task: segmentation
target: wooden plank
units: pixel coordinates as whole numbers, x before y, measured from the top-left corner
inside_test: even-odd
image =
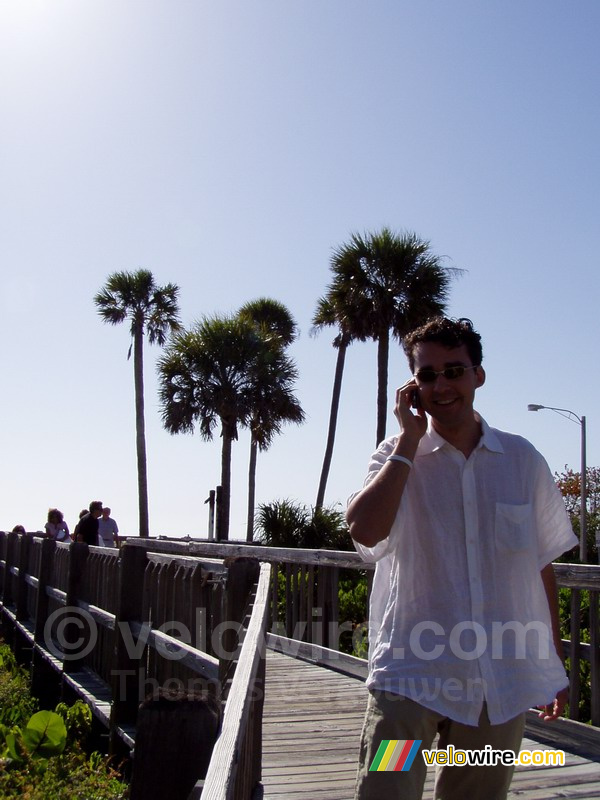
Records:
[[[77,606],[88,613],[97,623],[110,630],[115,630],[116,615],[108,612],[99,607],[79,599]]]
[[[5,613],[11,618],[16,629],[31,643],[33,643],[35,626],[33,621],[29,620],[18,620],[16,614],[5,608]]]
[[[127,623],[134,637],[145,636],[148,645],[156,649],[160,647],[170,654],[177,655],[177,660],[211,682],[218,682],[219,670],[219,659],[201,651],[184,642],[158,630],[154,630],[145,625],[134,621]]]
[[[25,577],[25,582],[30,586],[35,589],[37,589],[39,585],[39,579],[29,574],[27,574],[23,577]]]
[[[318,666],[296,660],[279,652],[269,651],[267,661],[266,695],[263,732],[263,795],[266,800],[349,800],[353,797],[360,735],[367,696],[367,689],[360,680],[340,675]],[[552,800],[556,798],[591,798],[600,796],[600,751],[596,750],[593,760],[571,753],[563,744],[573,745],[579,738],[580,746],[587,732],[593,747],[594,737],[600,733],[589,726],[563,719],[551,724],[544,723],[531,711],[527,723],[528,738],[523,739],[522,750],[563,749],[567,752],[566,767],[517,767],[508,797],[523,800]],[[429,800],[433,797],[434,768],[428,768],[423,800]],[[555,732],[555,738],[540,744],[537,731]]]
[[[81,670],[63,674],[63,681],[72,688],[91,709],[93,714],[107,727],[109,726],[111,711],[111,700],[112,696],[110,687],[101,680],[97,675],[87,668]]]
[[[329,800],[349,800],[353,796],[360,734],[367,698],[367,690],[360,680],[335,673],[306,662],[298,661],[280,653],[269,651],[267,662],[266,693],[263,726],[263,789],[265,799],[287,798],[286,800],[317,798]]]
[[[271,649],[327,667],[340,673],[365,680],[368,673],[368,662],[363,659],[313,643],[309,643],[268,633],[267,638],[267,646]]]
[[[165,553],[156,553],[148,552],[148,560],[160,564],[176,563],[187,568],[192,568],[198,565],[208,573],[225,576],[227,573],[227,569],[223,563],[222,559],[200,559],[195,556],[178,555]]]
[[[598,590],[600,586],[600,565],[577,564],[563,563],[553,563],[554,572],[559,586],[580,589]]]
[[[367,570],[374,570],[374,564],[364,563],[358,553],[351,551],[313,550],[297,548],[283,548],[231,543],[220,543],[202,542],[195,540],[185,543],[171,540],[139,539],[127,539],[127,544],[142,547],[149,551],[169,552],[194,556],[209,556],[215,558],[225,558],[231,556],[249,556],[268,563],[275,562],[301,564],[326,565]]]
[[[526,718],[526,734],[535,737],[536,741],[550,745],[556,749],[564,749],[570,752],[600,762],[600,729],[577,721],[561,718],[549,723],[542,722],[536,711],[529,711]]]

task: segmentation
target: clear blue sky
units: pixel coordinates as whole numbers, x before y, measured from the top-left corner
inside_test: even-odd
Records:
[[[289,306],[302,333],[292,350],[300,371],[298,393],[308,418],[303,428],[289,428],[258,461],[257,501],[287,497],[314,503],[324,447],[335,358],[331,332],[309,337],[314,306],[328,283],[330,252],[353,232],[388,227],[413,230],[466,274],[453,285],[449,313],[471,318],[483,335],[487,380],[476,405],[491,424],[526,436],[543,452],[553,470],[579,463],[579,427],[550,412],[527,413],[528,402],[569,408],[588,419],[588,464],[600,465],[598,335],[600,6],[591,0],[468,1],[244,0],[39,0],[4,0],[0,6],[0,242],[3,278],[0,299],[2,382],[0,401],[0,527],[42,528],[49,505],[60,507],[72,526],[79,510],[95,497],[110,505],[124,534],[138,532],[132,362],[127,362],[128,329],[103,325],[91,300],[110,272],[148,267],[159,283],[176,282],[181,288],[182,320],[187,326],[204,314],[231,313],[247,301],[268,294]],[[206,535],[208,490],[219,481],[220,439],[206,445],[198,436],[170,436],[160,426],[155,371],[158,348],[146,348],[146,401],[151,533]],[[342,502],[361,484],[375,438],[376,348],[372,342],[349,350],[328,502]],[[234,445],[232,535],[244,537],[248,436]],[[394,346],[389,397],[408,375],[403,357]]]

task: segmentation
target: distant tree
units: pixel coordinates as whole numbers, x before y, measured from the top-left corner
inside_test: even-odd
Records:
[[[598,563],[598,553],[596,541],[596,535],[600,530],[600,467],[588,467],[586,470],[587,544],[588,563]],[[581,528],[580,520],[581,508],[581,471],[577,472],[566,465],[562,473],[555,473],[555,481],[563,497],[566,509],[569,515],[574,532],[579,536]],[[563,554],[558,561],[579,563],[579,549]]]
[[[146,334],[150,344],[164,345],[168,334],[180,329],[178,301],[179,288],[171,282],[163,287],[157,286],[150,271],[141,269],[134,272],[117,272],[110,275],[103,289],[95,295],[94,299],[98,312],[105,322],[116,325],[129,319],[132,344],[129,349],[128,359],[133,347],[136,421],[136,439],[139,517],[139,536],[149,537],[147,465],[145,434],[143,368],[143,341]]]
[[[248,480],[247,541],[253,541],[254,525],[257,450],[266,451],[277,434],[281,433],[282,425],[288,422],[301,424],[306,417],[292,390],[298,375],[294,362],[286,356],[284,350],[297,336],[297,326],[291,314],[283,304],[268,298],[261,298],[244,304],[238,313],[240,318],[247,321],[255,327],[273,352],[272,358],[261,359],[262,370],[261,374],[256,373],[256,379],[249,424],[251,439]]]
[[[320,299],[313,322],[317,329],[327,325],[337,325],[339,332],[334,342],[338,354],[327,445],[316,503],[316,507],[322,506],[333,447],[342,374],[346,348],[352,341],[372,339],[378,342],[377,445],[384,439],[386,426],[389,346],[390,335],[399,338],[432,316],[444,313],[451,279],[461,270],[442,266],[440,258],[432,253],[428,242],[409,232],[397,234],[385,227],[376,233],[352,234],[349,242],[338,247],[334,252],[330,263],[333,278],[324,297]]]
[[[220,422],[222,439],[221,470],[222,501],[218,510],[218,534],[220,539],[228,540],[230,515],[232,442],[237,439],[239,426],[250,427],[261,380],[266,381],[282,371],[286,373],[285,356],[279,351],[275,351],[253,324],[237,316],[206,318],[190,330],[180,332],[172,338],[159,362],[159,379],[163,424],[170,433],[193,432],[197,423],[201,436],[211,441],[214,429]],[[288,374],[295,375],[288,366]]]

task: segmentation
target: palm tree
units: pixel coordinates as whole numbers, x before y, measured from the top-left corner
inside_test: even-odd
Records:
[[[248,426],[251,434],[248,488],[247,540],[253,542],[254,522],[255,486],[257,451],[265,452],[270,446],[276,435],[280,434],[284,423],[302,424],[305,419],[305,414],[298,400],[292,392],[298,375],[297,369],[291,360],[280,350],[262,359],[255,372],[251,414]]]
[[[336,364],[330,411],[327,440],[315,506],[318,510],[323,507],[325,492],[332,460],[344,368],[347,349],[354,339],[364,338],[354,326],[354,322],[360,325],[361,315],[349,313],[349,309],[345,307],[345,303],[349,298],[341,296],[334,286],[330,286],[328,295],[319,299],[317,309],[312,321],[314,334],[326,326],[338,326],[339,332],[332,342],[337,351]]]
[[[253,324],[236,316],[205,318],[190,330],[183,330],[172,337],[158,365],[163,424],[170,433],[193,432],[198,423],[201,436],[206,440],[212,440],[214,428],[220,423],[222,436],[221,471],[222,500],[218,510],[217,534],[219,539],[228,540],[229,530],[231,483],[231,461],[232,443],[237,437],[239,425],[249,426],[256,394],[256,377],[264,368],[264,360],[271,357],[272,351]]]
[[[325,297],[320,300],[313,322],[316,328],[336,323],[340,331],[334,343],[338,350],[337,380],[334,389],[328,441],[316,506],[322,506],[332,449],[345,351],[350,341],[372,339],[378,342],[378,378],[376,446],[385,438],[387,407],[388,366],[390,334],[398,339],[430,317],[445,312],[451,277],[460,274],[461,270],[442,266],[440,257],[431,252],[429,243],[410,231],[398,234],[385,227],[379,233],[351,234],[350,241],[335,249],[330,264],[334,276]]]
[[[140,269],[132,273],[124,271],[111,274],[108,278],[105,287],[93,297],[99,313],[105,322],[117,325],[129,318],[132,341],[128,354],[129,359],[133,346],[134,360],[134,373],[139,516],[139,536],[149,537],[147,466],[145,435],[143,370],[143,341],[146,334],[150,344],[164,345],[168,333],[180,329],[178,301],[179,288],[174,284],[170,283],[163,287],[157,286],[151,271]]]
[[[293,342],[297,334],[297,326],[288,309],[277,301],[267,298],[261,298],[245,304],[238,313],[241,319],[245,319],[255,326],[258,331],[273,350],[273,358],[262,360],[262,374],[257,374],[253,406],[249,425],[251,436],[248,483],[247,541],[252,542],[254,534],[254,521],[257,451],[266,451],[285,422],[301,424],[306,417],[293,392],[293,386],[298,374],[294,363],[284,355],[284,348]]]
[[[272,337],[279,346],[287,347],[297,338],[298,332],[296,323],[286,306],[278,301],[270,298],[262,298],[248,302],[241,307],[238,313],[239,317],[248,321],[260,329],[263,335],[267,338]]]

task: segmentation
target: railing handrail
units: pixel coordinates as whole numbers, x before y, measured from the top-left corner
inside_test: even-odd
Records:
[[[320,549],[285,548],[261,545],[238,543],[234,541],[224,542],[215,542],[196,540],[185,542],[162,539],[146,539],[132,538],[126,542],[155,552],[174,553],[190,556],[207,556],[211,554],[216,558],[224,558],[230,556],[246,556],[255,558],[263,562],[291,563],[318,566],[335,566],[343,568],[354,568],[374,570],[376,564],[365,562],[356,551],[340,551]]]
[[[205,800],[230,800],[234,795],[236,773],[240,759],[240,755],[250,716],[250,709],[253,698],[253,690],[258,674],[261,659],[264,659],[269,605],[268,600],[271,571],[270,565],[263,563],[260,567],[259,578],[250,620],[247,628],[226,704],[221,731],[214,748],[206,778],[200,795],[201,783],[190,796],[190,800],[201,797]]]
[[[553,566],[558,585],[566,588],[587,589],[594,591],[600,590],[600,565],[579,564],[559,562],[553,562]]]
[[[207,681],[209,690],[218,689],[217,698],[225,699],[223,728],[215,755],[221,765],[217,769],[217,778],[224,768],[225,785],[216,780],[216,797],[229,798],[243,785],[246,799],[260,778],[260,739],[253,737],[262,718],[262,697],[256,702],[256,689],[263,687],[271,567],[252,558],[209,559],[189,553],[184,555],[176,544],[158,548],[153,540],[136,547],[137,542],[127,543],[122,550],[110,554],[110,569],[120,587],[116,615],[109,605],[102,609],[93,593],[87,596],[88,553],[105,550],[77,543],[59,544],[49,540],[36,540],[33,548],[31,534],[0,535],[5,592],[0,592],[0,609],[28,650],[39,659],[40,667],[61,672],[64,686],[84,697],[100,720],[109,727],[113,742],[119,737],[130,747],[134,745],[135,716],[130,718],[124,706],[122,714],[114,715],[116,701],[134,699],[132,704],[137,714],[139,684],[129,693],[123,679],[139,680],[137,669],[129,669],[114,657],[111,673],[114,682],[119,681],[116,695],[113,687],[111,708],[110,686],[103,675],[84,663],[68,670],[72,664],[47,652],[46,629],[47,610],[40,613],[40,601],[50,598],[61,608],[78,607],[103,628],[113,631],[116,638],[111,652],[116,653],[125,631],[128,635],[122,643],[128,658],[143,660],[146,648],[177,655],[178,671],[183,668]],[[210,583],[211,614],[218,628],[225,624],[218,643],[224,651],[218,658],[203,649],[171,636],[149,621],[145,623],[141,603],[124,609],[119,596],[142,598],[147,593],[140,588],[148,575],[153,580],[163,565],[169,578],[180,574],[180,567],[195,568],[196,590]],[[35,609],[27,608],[27,589],[35,591]],[[205,568],[217,578],[200,583]],[[60,576],[53,568],[59,553],[62,559]],[[216,730],[206,738],[212,748]],[[38,554],[45,565],[44,576],[36,574],[42,570]],[[110,641],[101,635],[95,641]],[[239,761],[243,766],[236,779]],[[191,581],[185,590],[193,591]],[[215,596],[213,583],[220,591]],[[38,638],[42,623],[44,634]],[[179,604],[186,598],[180,593]]]

